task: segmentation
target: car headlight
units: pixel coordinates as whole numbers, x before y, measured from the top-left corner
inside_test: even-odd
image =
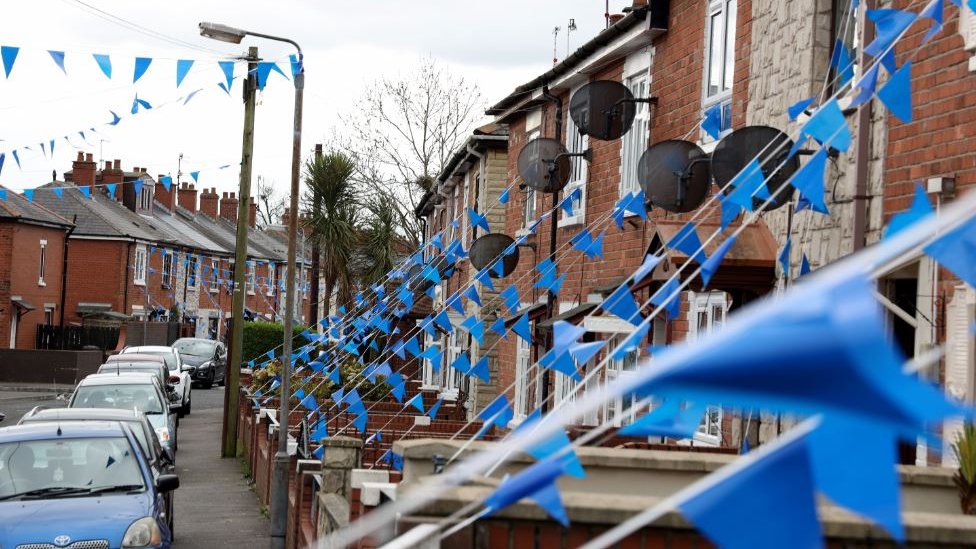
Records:
[[[170,433],[168,427],[162,427],[154,429],[160,442],[163,443],[170,441]]]
[[[122,541],[122,548],[140,548],[160,545],[162,541],[161,532],[154,518],[150,517],[144,517],[132,523],[127,530]]]

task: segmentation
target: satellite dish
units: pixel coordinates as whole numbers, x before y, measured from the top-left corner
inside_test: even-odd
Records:
[[[494,278],[504,278],[511,274],[517,266],[519,261],[519,249],[514,244],[515,240],[505,234],[499,233],[490,233],[480,237],[473,242],[469,250],[469,257],[471,265],[479,271],[491,265],[488,275]],[[500,277],[496,270],[497,266],[496,259],[511,247],[515,251],[501,258],[503,273]]]
[[[620,82],[608,80],[596,80],[588,83],[580,88],[571,98],[569,110],[570,116],[581,133],[605,141],[618,139],[630,130],[636,114],[635,98],[629,88]]]
[[[425,292],[436,283],[422,276],[424,267],[421,265],[414,265],[409,269],[407,274],[408,286],[413,292]],[[429,263],[437,269],[441,280],[445,280],[449,278],[446,271],[453,267],[444,255],[441,255]]]
[[[711,175],[707,156],[702,149],[692,142],[680,140],[668,140],[656,144],[646,150],[641,157],[638,164],[638,180],[647,198],[652,204],[670,212],[683,213],[694,211],[703,203],[709,191]]]
[[[777,129],[765,126],[749,126],[734,131],[719,142],[712,154],[711,168],[716,184],[721,188],[726,186],[757,156],[769,193],[774,197],[764,209],[766,211],[773,210],[786,204],[792,199],[794,188],[787,182],[800,167],[799,158],[795,156],[783,163],[794,143],[786,134]],[[755,208],[760,208],[766,200],[754,198]],[[725,187],[724,194],[729,194],[733,189]]]
[[[566,149],[559,141],[547,138],[537,138],[527,143],[519,154],[517,166],[519,174],[528,186],[538,191],[549,192],[555,192],[562,189],[569,180],[572,174],[572,167],[570,158]]]

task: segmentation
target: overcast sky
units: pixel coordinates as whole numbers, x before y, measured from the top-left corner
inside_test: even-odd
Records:
[[[368,2],[313,0],[170,0],[163,2],[120,0],[34,0],[6,5],[0,21],[0,45],[21,47],[10,77],[0,81],[0,150],[8,153],[0,178],[2,185],[19,190],[49,182],[53,169],[61,179],[77,152],[76,146],[106,160],[120,158],[125,169],[144,165],[152,175],[177,173],[177,158],[183,152],[183,181],[190,171],[200,170],[200,185],[224,191],[236,190],[243,115],[240,78],[234,83],[229,96],[216,86],[224,79],[216,60],[243,53],[248,45],[258,45],[263,59],[284,60],[291,51],[287,45],[249,38],[240,46],[204,39],[198,35],[197,22],[210,21],[292,38],[305,49],[306,81],[303,148],[308,151],[330,134],[339,113],[348,113],[362,89],[378,78],[407,71],[427,54],[481,87],[486,107],[552,65],[553,27],[560,26],[559,57],[565,57],[567,22],[574,17],[578,28],[569,38],[576,47],[604,28],[604,0],[494,0],[477,2],[452,0],[375,0]],[[290,166],[293,89],[290,82],[273,73],[258,102],[254,174],[273,180],[280,191],[287,189]],[[179,89],[175,83],[176,59],[197,60]],[[138,83],[131,82],[136,56],[155,59]],[[102,74],[91,53],[110,54],[113,68],[112,80]],[[130,114],[135,94],[155,107],[134,116]],[[65,76],[46,50],[65,50]],[[94,8],[147,28],[158,35],[114,21]],[[53,157],[42,153],[39,143],[56,139]],[[117,126],[107,126],[111,109],[124,117]],[[611,12],[631,3],[627,0],[611,0]],[[197,89],[203,89],[187,104],[176,101]],[[8,151],[20,149],[21,170]],[[244,74],[244,65],[238,65],[236,75]],[[87,143],[76,133],[84,129]],[[228,163],[233,169],[217,170]]]

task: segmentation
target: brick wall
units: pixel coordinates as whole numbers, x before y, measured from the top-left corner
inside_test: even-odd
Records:
[[[69,243],[68,260],[68,280],[66,298],[65,322],[80,322],[81,318],[77,313],[78,302],[110,303],[113,311],[131,313],[129,305],[134,301],[134,292],[129,265],[129,256],[130,244],[122,241],[96,240],[87,240],[79,238],[72,238]]]

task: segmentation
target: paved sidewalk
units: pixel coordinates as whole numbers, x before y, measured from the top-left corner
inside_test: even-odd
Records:
[[[193,410],[191,415],[182,419],[179,430],[177,464],[182,486],[176,491],[175,508],[176,541],[173,549],[211,549],[224,548],[247,549],[266,549],[269,545],[270,522],[261,514],[258,500],[243,476],[240,459],[220,459],[221,408],[223,399],[223,388],[216,387],[210,390],[194,389],[192,394]]]

